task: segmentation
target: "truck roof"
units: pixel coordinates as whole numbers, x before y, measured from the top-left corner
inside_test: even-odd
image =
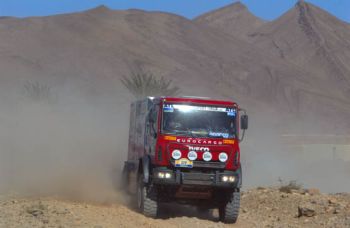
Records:
[[[152,99],[158,99],[169,102],[189,103],[195,103],[213,105],[218,105],[230,106],[234,106],[238,105],[234,102],[233,101],[217,100],[209,98],[195,97],[157,97]]]

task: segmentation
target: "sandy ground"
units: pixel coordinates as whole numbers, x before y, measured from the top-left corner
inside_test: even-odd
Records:
[[[193,208],[185,206],[172,204],[162,205],[159,219],[153,219],[147,218],[140,214],[131,206],[126,203],[128,197],[119,197],[120,201],[101,204],[58,199],[54,197],[38,198],[26,198],[15,196],[0,197],[0,227],[66,227],[90,227],[94,228],[111,227],[350,227],[350,194],[340,194],[326,195],[313,190],[309,192],[304,190],[296,191],[289,193],[282,192],[274,188],[260,188],[250,190],[243,193],[241,210],[239,220],[236,224],[224,224],[218,221],[217,210],[208,215],[200,214]]]

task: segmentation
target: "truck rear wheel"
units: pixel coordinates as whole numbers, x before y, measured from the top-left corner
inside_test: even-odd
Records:
[[[140,175],[138,180],[137,199],[137,204],[140,211],[140,212],[144,214],[145,216],[154,218],[157,217],[158,211],[158,203],[155,196],[150,196],[152,195],[148,193],[148,188],[143,181],[143,175]]]
[[[220,221],[221,221],[225,223],[235,223],[237,220],[239,214],[240,202],[240,192],[234,192],[232,195],[231,200],[230,200],[224,204],[219,207],[219,213]]]

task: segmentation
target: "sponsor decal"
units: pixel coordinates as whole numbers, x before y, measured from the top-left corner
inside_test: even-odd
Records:
[[[207,140],[197,139],[187,138],[189,139],[183,138],[178,138],[175,140],[179,143],[184,143],[199,144],[203,144],[218,145],[222,145],[223,143],[223,141],[219,140]]]
[[[163,106],[163,111],[166,112],[174,112],[174,109],[172,105],[167,104]]]
[[[229,134],[228,133],[214,132],[209,132],[209,136],[215,137],[219,137],[228,138],[229,136]]]
[[[228,108],[226,110],[228,116],[234,116],[232,117],[236,116],[236,109]]]
[[[190,151],[208,151],[211,150],[207,147],[200,147],[188,146]]]

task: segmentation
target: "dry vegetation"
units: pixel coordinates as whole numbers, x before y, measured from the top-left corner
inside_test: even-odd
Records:
[[[292,193],[293,190],[301,190],[302,188],[302,184],[297,183],[297,181],[295,180],[290,181],[288,184],[284,184],[283,181],[284,180],[279,179],[279,181],[281,185],[279,188],[280,191],[286,193]]]

